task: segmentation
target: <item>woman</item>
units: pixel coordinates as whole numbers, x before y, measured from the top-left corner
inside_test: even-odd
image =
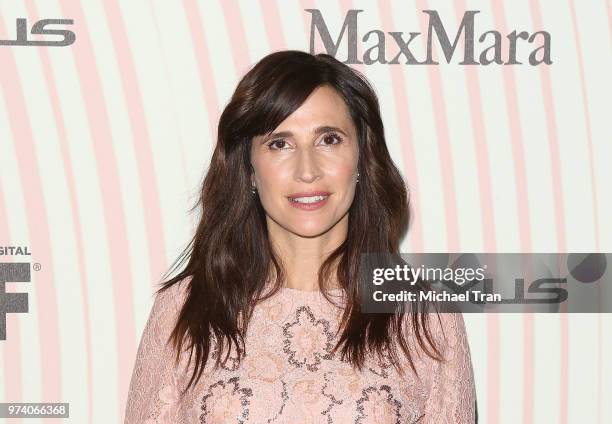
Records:
[[[126,423],[324,423],[418,423],[475,422],[475,395],[472,368],[462,315],[425,313],[361,314],[358,287],[361,252],[398,252],[400,239],[408,224],[408,203],[405,185],[388,152],[376,94],[362,75],[327,54],[312,55],[297,51],[280,51],[263,58],[244,76],[220,118],[217,143],[199,200],[202,214],[196,233],[179,263],[189,260],[183,270],[159,289],[140,344],[127,402]]]

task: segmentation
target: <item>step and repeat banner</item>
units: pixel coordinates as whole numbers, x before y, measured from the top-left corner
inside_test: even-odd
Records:
[[[1,423],[122,423],[137,347],[153,302],[153,292],[193,234],[200,215],[191,210],[214,149],[218,119],[240,78],[259,60],[273,51],[290,49],[329,54],[366,75],[379,97],[388,149],[410,188],[413,220],[400,248],[402,252],[546,253],[554,254],[612,252],[612,4],[611,0],[303,1],[0,0],[0,401],[4,417],[13,403],[45,407],[46,418],[0,418]],[[591,300],[574,310],[464,313],[475,375],[479,423],[611,423],[612,365],[612,309],[605,302],[595,309]],[[592,299],[611,295],[605,286]],[[595,262],[599,268],[609,255],[600,255]]]

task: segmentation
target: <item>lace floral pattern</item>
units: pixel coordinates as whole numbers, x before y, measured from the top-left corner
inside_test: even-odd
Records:
[[[251,387],[241,387],[240,377],[235,376],[226,381],[220,380],[209,386],[207,393],[203,396],[201,409],[203,411],[200,417],[200,422],[204,423],[209,422],[215,422],[224,423],[234,419],[241,424],[248,419],[250,398],[254,395]]]
[[[473,423],[475,415],[475,393],[471,360],[462,314],[441,314],[439,323],[432,314],[431,333],[440,344],[445,361],[437,362],[423,354],[413,357],[420,378],[416,378],[410,370],[401,376],[387,358],[369,354],[361,372],[331,353],[334,346],[339,314],[318,293],[285,290],[257,306],[247,333],[243,360],[238,363],[236,346],[224,368],[214,370],[207,365],[201,380],[182,398],[178,389],[190,376],[185,369],[175,368],[172,348],[164,343],[171,330],[185,292],[185,286],[174,286],[156,298],[139,346],[128,397],[125,424],[252,423]],[[214,348],[211,357],[220,354]],[[406,362],[404,369],[411,369]]]
[[[357,401],[357,407],[358,415],[355,423],[362,423],[366,417],[372,418],[372,422],[387,422],[391,416],[395,419],[394,423],[401,424],[401,418],[400,409],[402,405],[396,398],[391,388],[387,385],[380,385],[379,387],[373,386],[369,386],[362,390],[362,395]]]
[[[318,370],[322,360],[329,360],[332,356],[330,352],[333,348],[332,342],[334,336],[329,332],[330,324],[328,320],[320,318],[316,319],[311,309],[307,306],[300,306],[295,313],[295,320],[286,324],[283,328],[283,343],[284,347],[283,351],[288,355],[288,360],[291,365],[298,367],[305,366],[306,369],[313,372]]]

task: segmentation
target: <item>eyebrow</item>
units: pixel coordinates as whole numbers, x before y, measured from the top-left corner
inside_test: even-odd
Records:
[[[339,127],[333,126],[329,126],[319,126],[312,131],[313,135],[319,135],[328,132],[336,131],[348,137],[347,133]],[[262,140],[267,141],[273,138],[290,137],[294,135],[292,131],[282,131],[278,132],[272,133],[266,137]]]

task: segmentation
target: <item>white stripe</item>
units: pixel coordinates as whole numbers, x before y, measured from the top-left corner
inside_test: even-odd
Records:
[[[287,49],[293,49],[309,51],[309,37],[311,14],[305,11],[300,2],[289,2],[281,0],[276,0],[275,8],[277,7],[280,18],[280,22],[287,45]],[[304,17],[306,17],[307,27],[304,27]]]

